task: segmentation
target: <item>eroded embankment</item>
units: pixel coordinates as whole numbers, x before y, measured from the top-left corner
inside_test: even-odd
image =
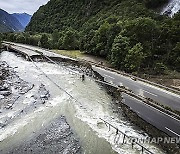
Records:
[[[147,122],[141,117],[131,108],[125,104],[124,104],[122,100],[123,99],[122,94],[122,92],[126,92],[120,88],[112,86],[114,85],[100,83],[98,82],[101,85],[106,89],[107,93],[111,95],[114,98],[113,110],[121,115],[123,110],[123,115],[131,122],[146,132],[152,139],[165,138],[169,138],[169,136],[165,133],[159,130],[159,129]],[[179,154],[180,152],[180,146],[179,144],[171,143],[165,143],[162,141],[158,144],[169,154]],[[105,82],[101,76],[98,72],[95,72],[96,76],[100,79],[105,83]],[[138,97],[139,96],[135,97],[138,98]]]

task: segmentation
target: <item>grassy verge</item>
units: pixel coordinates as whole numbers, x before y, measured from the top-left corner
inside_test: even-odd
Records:
[[[64,56],[67,56],[73,58],[82,58],[84,55],[84,53],[83,53],[78,50],[51,50],[55,53],[60,54]]]

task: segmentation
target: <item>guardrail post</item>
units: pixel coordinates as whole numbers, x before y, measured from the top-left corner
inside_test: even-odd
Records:
[[[134,140],[132,140],[132,150],[134,147]]]
[[[143,154],[144,150],[143,146],[142,149],[142,154]]]
[[[119,135],[121,133],[123,136],[123,140],[122,144],[126,144],[126,142],[125,138],[128,137],[126,138],[131,138],[131,137],[127,135],[121,131],[119,129],[108,122],[100,118],[106,125],[106,126],[109,125],[109,130],[110,132],[110,127],[117,129],[116,130],[116,135]],[[154,154],[142,145],[135,141],[137,140],[132,138],[132,150],[133,149],[135,144],[140,146],[142,149],[141,148],[142,152],[141,150],[142,154],[143,154],[144,151],[149,152],[147,153]],[[115,136],[114,142],[117,142],[118,141],[116,137]],[[118,136],[118,140],[119,138],[121,136]]]
[[[118,135],[118,131],[119,132],[117,128],[116,130],[116,135]]]
[[[122,145],[123,144],[125,143],[125,137],[126,137],[124,133],[123,136],[124,134],[123,139]]]

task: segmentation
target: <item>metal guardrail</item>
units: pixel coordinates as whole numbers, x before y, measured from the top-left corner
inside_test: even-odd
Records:
[[[101,120],[107,125],[108,123],[109,127],[110,130],[110,127],[114,128],[116,130],[116,134],[117,136],[120,132],[123,136],[123,140],[122,144],[125,144],[125,138],[128,137],[126,138],[131,138],[131,137],[127,135],[114,126],[108,122],[102,119],[102,118],[98,118]],[[145,152],[149,154],[155,154],[153,153],[142,145],[137,142],[134,140],[132,140],[132,150],[135,144],[141,147],[141,150],[142,154]]]

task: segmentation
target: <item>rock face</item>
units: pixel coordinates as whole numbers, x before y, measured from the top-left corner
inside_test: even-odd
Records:
[[[79,143],[75,137],[70,127],[66,121],[64,116],[61,116],[53,121],[51,124],[44,129],[40,130],[36,137],[35,137],[32,139],[13,149],[12,151],[8,152],[8,154],[21,154],[25,153],[30,154],[41,154],[39,153],[48,154],[60,154],[64,153],[69,154],[80,154],[81,152],[80,146]]]

